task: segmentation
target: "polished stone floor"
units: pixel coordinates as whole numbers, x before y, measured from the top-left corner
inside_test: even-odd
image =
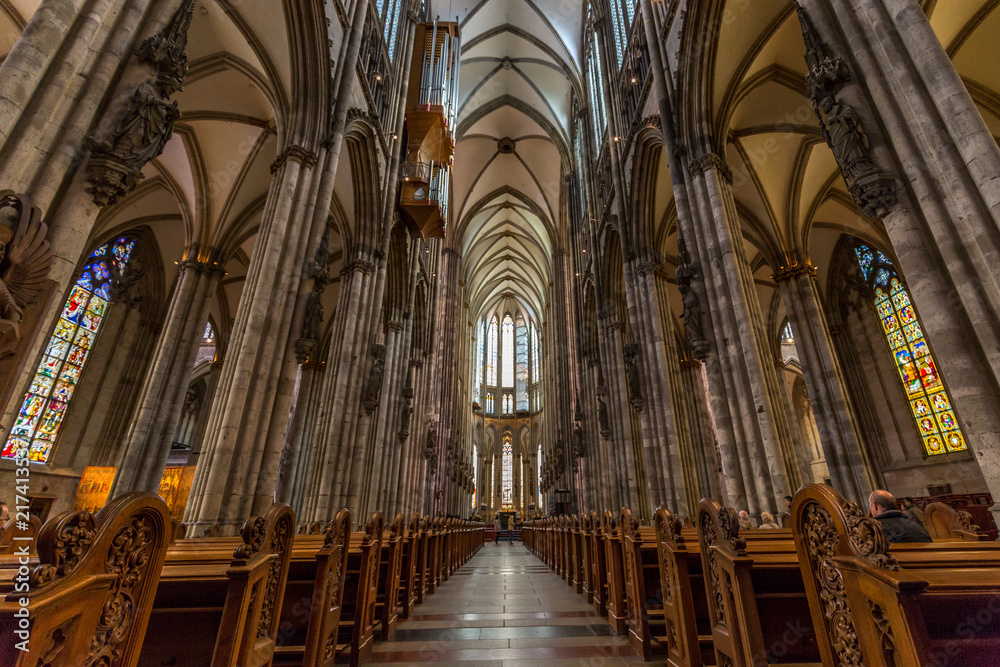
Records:
[[[628,664],[644,664],[631,652],[625,636],[616,636],[602,617],[596,615],[589,604],[520,543],[487,543],[482,550],[421,605],[417,605],[413,618],[400,622],[393,641],[376,643],[373,658],[374,664],[459,664],[465,667],[476,666],[505,667],[517,665],[585,665],[595,667]]]

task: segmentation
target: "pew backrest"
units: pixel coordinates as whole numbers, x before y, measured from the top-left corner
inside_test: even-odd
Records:
[[[112,664],[122,667],[134,667],[137,663],[160,573],[166,555],[171,527],[170,512],[162,499],[153,493],[131,493],[113,500],[95,515],[88,512],[67,512],[50,519],[41,529],[38,536],[39,564],[30,572],[28,591],[13,590],[0,605],[0,636],[4,637],[0,651],[0,663],[5,665],[67,667],[83,664]],[[30,641],[23,652],[16,647],[21,597],[28,599],[32,623]]]
[[[250,517],[240,531],[244,544],[236,548],[227,576],[230,582],[213,658],[213,665],[239,665],[243,667],[260,667],[271,664],[274,653],[285,587],[290,563],[295,527],[294,513],[286,503],[276,503],[262,516]]]
[[[965,511],[956,512],[951,506],[937,501],[928,505],[924,510],[925,518],[925,526],[934,541],[980,541],[979,527],[972,523],[972,515]]]

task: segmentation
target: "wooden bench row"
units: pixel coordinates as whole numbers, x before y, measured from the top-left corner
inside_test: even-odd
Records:
[[[708,498],[700,503],[692,529],[663,507],[656,512],[653,526],[640,526],[627,508],[615,515],[551,518],[524,525],[523,542],[588,599],[619,633],[627,632],[632,648],[646,661],[658,656],[670,665],[729,665],[751,667],[768,664],[902,666],[933,665],[1000,665],[1000,543],[975,541],[977,533],[957,516],[941,520],[952,532],[939,531],[933,543],[887,545],[881,526],[827,486],[807,484],[793,498],[790,529],[740,531],[736,513]]]
[[[262,516],[248,519],[239,537],[209,537],[169,541],[175,533],[166,505],[156,494],[131,494],[115,500],[97,514],[70,512],[48,521],[38,533],[36,557],[4,557],[0,564],[0,635],[13,638],[0,646],[0,665],[67,667],[81,665],[219,667],[286,665],[325,666],[337,663],[361,664],[370,657],[376,634],[383,640],[393,636],[399,616],[408,617],[412,609],[483,546],[483,525],[468,522],[399,515],[388,525],[377,511],[360,530],[353,530],[348,510],[340,510],[319,534],[296,534],[293,512],[286,504],[275,504]]]

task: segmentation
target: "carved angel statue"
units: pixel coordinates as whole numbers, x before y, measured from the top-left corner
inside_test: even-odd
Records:
[[[48,228],[41,220],[41,212],[30,204],[27,198],[9,191],[2,191],[0,195],[0,352],[8,349],[9,345],[19,338],[19,326],[27,306],[34,302],[42,288],[52,262],[52,256],[49,243],[46,239]]]

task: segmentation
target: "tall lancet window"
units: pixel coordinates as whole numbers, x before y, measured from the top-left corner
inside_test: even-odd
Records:
[[[377,0],[377,8],[383,19],[384,27],[384,38],[390,59],[393,57],[399,25],[400,23],[403,0]]]
[[[943,383],[931,351],[922,331],[918,315],[906,288],[891,261],[886,255],[864,244],[858,244],[856,252],[863,274],[871,288],[882,330],[891,352],[927,455],[935,455],[966,450],[967,446],[955,413],[950,395]]]
[[[588,74],[587,78],[590,104],[590,114],[593,125],[595,147],[599,149],[602,144],[607,124],[607,113],[605,100],[601,56],[597,33],[592,33],[591,49],[588,54],[587,62]]]
[[[516,323],[515,334],[516,344],[515,393],[516,410],[525,411],[529,410],[528,401],[529,342],[528,329],[522,316],[518,315]]]
[[[473,443],[472,462],[472,475],[473,479],[472,504],[472,508],[475,512],[478,506],[477,502],[478,498],[477,468],[478,458],[478,451],[476,445]]]
[[[483,373],[484,369],[483,364],[484,346],[486,330],[486,323],[483,321],[477,336],[476,349],[477,350],[475,364],[475,381],[473,389],[473,401],[479,403],[481,395],[481,388],[483,381]]]
[[[538,383],[541,379],[541,374],[540,351],[538,335],[533,323],[532,323],[530,328],[531,346],[532,383]]]
[[[486,369],[486,384],[492,386],[497,386],[497,372],[496,368],[497,358],[497,349],[498,323],[495,314],[490,321],[487,338]]]
[[[27,450],[28,461],[44,464],[49,460],[57,435],[105,316],[115,285],[115,278],[123,273],[135,247],[134,239],[122,237],[100,247],[92,254],[71,291],[35,374],[2,453],[2,458],[17,459],[19,450]]]
[[[513,388],[514,382],[514,327],[513,320],[510,314],[506,314],[502,324],[502,386],[505,388]]]
[[[542,480],[542,447],[540,443],[537,452],[537,467],[538,471],[537,486],[538,509],[541,510],[543,505],[543,498],[541,490]]]
[[[614,35],[614,39],[618,66],[621,67],[626,49],[628,44],[628,31],[634,19],[635,13],[635,0],[610,0],[611,18],[611,25]]]
[[[509,437],[504,439],[502,451],[502,478],[501,482],[502,496],[502,505],[508,506],[513,504],[513,452],[512,443]]]

